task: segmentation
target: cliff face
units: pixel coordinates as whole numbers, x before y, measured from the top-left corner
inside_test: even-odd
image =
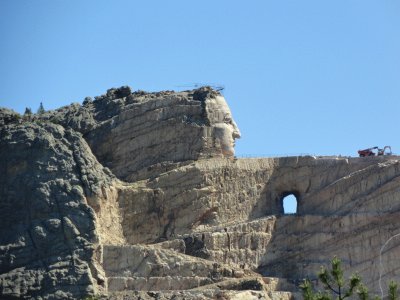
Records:
[[[39,115],[21,117],[9,110],[0,110],[0,296],[42,299],[79,299],[89,295],[103,294],[110,298],[170,299],[175,298],[288,299],[297,292],[296,284],[306,277],[313,279],[321,264],[328,264],[333,255],[342,258],[347,274],[358,271],[372,291],[379,292],[379,277],[382,272],[382,286],[386,286],[389,279],[400,281],[400,272],[395,259],[399,253],[399,212],[400,162],[397,156],[362,158],[328,157],[306,157],[234,159],[234,140],[241,136],[223,97],[208,87],[192,91],[151,93],[133,92],[127,87],[110,90],[104,95]],[[283,197],[293,193],[297,198],[297,213],[292,215],[283,214]]]
[[[82,133],[85,139],[100,162],[105,166],[110,168],[117,177],[125,181],[131,182],[157,175],[164,171],[200,158],[217,156],[223,153],[228,156],[234,156],[233,139],[241,136],[223,97],[219,93],[208,88],[203,88],[193,91],[175,93],[171,92],[149,93],[140,92],[131,93],[130,88],[124,87],[119,89],[109,89],[106,95],[97,97],[94,101],[87,98],[82,106],[76,104],[43,114],[40,119],[53,121]]]
[[[2,296],[23,296],[40,297],[57,296],[61,298],[89,293],[105,286],[105,277],[96,254],[99,239],[96,230],[96,217],[95,212],[88,203],[88,198],[100,196],[102,186],[107,186],[112,182],[112,178],[97,161],[80,135],[57,125],[25,123],[3,127],[0,132],[0,197],[1,201],[0,217],[1,221],[0,232],[0,292]]]

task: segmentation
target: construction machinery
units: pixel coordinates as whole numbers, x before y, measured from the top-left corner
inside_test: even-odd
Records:
[[[369,148],[362,150],[358,150],[359,157],[373,156],[392,155],[392,153],[391,146],[385,146],[382,149],[376,146],[374,147]]]

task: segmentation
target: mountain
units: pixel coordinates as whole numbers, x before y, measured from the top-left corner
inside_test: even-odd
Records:
[[[241,134],[221,93],[209,87],[180,92],[168,91],[153,93],[132,90],[127,86],[108,90],[106,94],[51,111],[21,116],[14,111],[4,108],[0,109],[0,299],[11,299],[174,299],[289,299],[299,297],[298,285],[306,277],[317,283],[316,272],[335,256],[342,259],[346,276],[357,271],[372,292],[380,292],[379,284],[386,288],[390,279],[399,280],[400,210],[400,158],[392,155],[359,158],[347,157],[321,157],[235,158],[234,142]],[[296,213],[290,214],[284,212],[283,199],[288,195],[295,195],[297,203]]]

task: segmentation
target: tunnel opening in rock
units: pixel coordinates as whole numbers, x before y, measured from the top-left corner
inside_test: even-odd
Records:
[[[282,200],[283,214],[288,215],[293,214],[297,214],[298,202],[298,198],[295,193],[285,193],[284,195],[283,193]]]

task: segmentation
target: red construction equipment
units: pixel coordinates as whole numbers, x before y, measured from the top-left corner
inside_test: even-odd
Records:
[[[378,155],[392,155],[392,153],[391,146],[384,146],[384,148],[382,149],[378,149]],[[389,149],[389,151],[385,152],[386,149]]]
[[[392,153],[391,146],[386,146],[382,149],[376,146],[366,149],[362,150],[358,150],[359,157],[373,156],[392,155]],[[386,149],[389,149],[387,152]],[[372,150],[376,150],[375,152]]]

